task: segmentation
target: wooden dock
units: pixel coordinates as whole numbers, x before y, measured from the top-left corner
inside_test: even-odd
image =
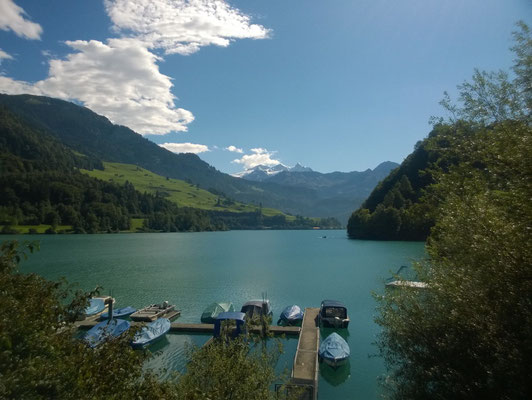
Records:
[[[180,310],[176,310],[174,305],[170,305],[166,304],[165,306],[157,304],[153,304],[137,311],[130,316],[132,321],[147,322],[152,322],[159,318],[164,317],[170,319],[174,318],[180,315]]]
[[[214,324],[206,324],[200,323],[196,324],[192,323],[171,323],[170,332],[208,333],[212,334],[214,330]],[[299,335],[300,329],[302,328],[291,326],[270,326],[269,329],[274,335]],[[74,324],[81,329],[89,329],[96,325],[99,321],[93,320],[86,320],[82,321],[79,321]],[[260,332],[261,328],[252,326],[248,327],[248,331],[255,333]],[[142,322],[138,322],[132,321],[132,326],[139,326],[143,324]]]
[[[296,386],[303,388],[304,391],[300,399],[316,400],[318,391],[318,378],[319,368],[318,359],[319,339],[320,337],[317,319],[319,308],[307,308],[306,307],[298,344],[292,370],[290,384]]]

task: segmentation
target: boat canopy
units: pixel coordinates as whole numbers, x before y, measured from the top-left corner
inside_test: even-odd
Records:
[[[349,346],[345,340],[339,335],[335,332],[334,332],[324,340],[323,340],[319,348],[319,356],[327,360],[336,362],[344,360],[350,356],[350,350]]]
[[[324,300],[321,304],[321,311],[322,317],[329,318],[338,318],[343,319],[347,318],[347,308],[342,302],[334,300]]]
[[[250,319],[256,316],[264,315],[268,315],[271,313],[271,309],[269,300],[254,300],[246,302],[242,307],[240,311],[247,314]]]
[[[231,333],[230,337],[235,337],[242,333],[244,333],[245,329],[246,314],[242,312],[221,312],[217,317],[214,324],[214,337],[219,337],[221,334],[225,320],[230,326],[234,323],[235,328]]]
[[[119,319],[111,319],[99,323],[92,328],[88,331],[84,338],[85,342],[92,348],[96,347],[108,338],[120,336],[123,332],[127,331],[130,327],[130,322],[125,320]]]
[[[232,303],[211,303],[203,312],[201,317],[201,321],[205,323],[213,323],[218,315],[223,312],[230,312],[234,311],[234,307]]]
[[[170,330],[171,324],[169,318],[160,318],[143,327],[140,331],[136,333],[132,342],[132,346],[135,348],[143,347],[153,342],[164,335]]]
[[[280,318],[281,316],[281,319],[288,322],[302,320],[304,315],[303,311],[301,309],[298,305],[290,305],[292,306],[287,306],[282,312]]]

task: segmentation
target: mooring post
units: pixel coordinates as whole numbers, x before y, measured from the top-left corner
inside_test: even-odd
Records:
[[[108,304],[108,319],[110,322],[113,318],[113,300],[110,296],[109,298],[105,300],[105,303]]]

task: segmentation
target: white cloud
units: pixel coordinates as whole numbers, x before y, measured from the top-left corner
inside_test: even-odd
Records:
[[[272,166],[276,165],[281,164],[281,162],[272,158],[272,156],[277,152],[271,152],[265,149],[261,148],[255,148],[251,149],[252,154],[244,155],[242,158],[233,160],[233,163],[242,164],[245,169],[253,168],[259,165]]]
[[[28,39],[40,39],[42,31],[42,27],[38,24],[25,19],[27,15],[23,9],[17,5],[11,0],[0,0],[0,29],[6,31],[11,30],[18,36]]]
[[[0,75],[0,92],[10,94],[31,94],[38,95],[43,94],[31,84],[26,82],[14,80],[14,79]]]
[[[232,40],[243,38],[263,39],[268,36],[269,30],[259,25],[251,24],[249,17],[221,0],[104,0],[106,9],[114,25],[114,29],[122,34],[122,38],[109,39],[105,42],[77,40],[64,42],[74,50],[62,59],[45,50],[42,53],[49,63],[48,77],[35,83],[20,81],[0,75],[0,92],[11,94],[31,93],[78,101],[92,110],[109,118],[112,122],[127,126],[141,134],[164,134],[174,131],[185,131],[194,118],[192,112],[175,106],[175,97],[171,91],[173,85],[170,77],[160,73],[157,63],[163,59],[149,50],[157,48],[163,49],[166,53],[190,54],[208,45],[228,46]],[[0,0],[0,29],[11,29],[20,36],[38,39],[42,31],[41,26],[25,19],[25,11],[10,0]]]
[[[188,143],[166,143],[158,145],[172,152],[177,153],[192,153],[197,154],[210,151],[207,145]]]
[[[2,59],[7,59],[12,60],[13,58],[12,56],[1,49],[0,50],[0,64]]]
[[[231,152],[239,153],[243,153],[243,149],[239,148],[238,148],[235,146],[231,145],[225,148],[225,149]]]
[[[263,26],[251,23],[250,18],[239,10],[232,7],[223,0],[105,0],[105,6],[108,14],[114,24],[114,29],[127,35],[132,34],[142,41],[150,48],[161,48],[168,54],[178,53],[183,55],[187,55],[197,52],[201,47],[212,45],[227,47],[232,40],[248,38],[255,39],[263,39],[268,37],[270,31]]]
[[[160,73],[156,62],[159,58],[132,39],[109,39],[107,44],[97,41],[69,41],[65,43],[77,52],[69,54],[65,59],[50,59],[49,77],[34,84],[14,80],[7,78],[0,80],[0,91],[12,94],[23,93],[41,94],[70,100],[74,99],[78,100],[95,112],[104,115],[115,123],[127,126],[141,134],[165,134],[171,131],[187,131],[186,125],[194,120],[193,114],[189,111],[179,108],[175,108],[173,95],[170,90],[173,86],[169,77]]]

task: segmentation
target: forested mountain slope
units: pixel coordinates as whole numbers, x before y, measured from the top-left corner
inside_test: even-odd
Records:
[[[132,230],[132,219],[144,221],[143,230],[170,231],[194,231],[227,229],[294,228],[309,228],[321,222],[305,218],[288,218],[276,210],[268,210],[264,215],[260,208],[236,204],[222,197],[217,198],[210,193],[204,192],[213,203],[212,209],[201,210],[191,207],[195,202],[186,203],[190,207],[179,207],[176,202],[169,201],[168,194],[160,190],[144,190],[141,194],[127,179],[118,182],[100,180],[81,173],[81,169],[103,168],[103,162],[94,154],[88,156],[73,151],[58,140],[50,131],[27,124],[25,120],[0,105],[0,225],[5,233],[14,232],[14,226],[33,226],[48,225],[51,233],[61,226],[67,231],[80,232],[106,232]],[[185,196],[199,199],[202,190],[182,182],[177,190],[186,191]],[[165,178],[159,177],[158,182],[166,182]],[[218,201],[219,207],[214,206]],[[332,221],[323,221],[328,224]]]
[[[305,173],[293,173],[298,175],[281,177],[263,182],[255,182],[230,176],[217,170],[193,154],[175,154],[144,138],[127,127],[112,124],[107,118],[96,114],[88,109],[66,101],[41,96],[0,94],[0,103],[19,116],[36,129],[47,132],[55,137],[68,147],[93,159],[111,162],[136,165],[165,177],[183,180],[196,185],[203,189],[240,201],[278,209],[291,214],[316,217],[337,217],[345,223],[352,210],[360,205],[363,200],[375,185],[394,166],[387,163],[376,169],[375,173],[365,172],[326,174],[324,186],[321,177],[315,183],[309,182],[305,184],[297,180],[305,177]],[[381,172],[388,167],[386,173]]]
[[[90,157],[95,157],[104,161],[134,164],[163,176],[188,181],[198,185],[202,188],[223,193],[238,200],[281,209],[296,214],[300,213],[299,204],[303,204],[314,195],[312,191],[300,188],[295,188],[268,183],[262,184],[239,179],[220,172],[193,154],[175,154],[144,138],[127,127],[112,124],[108,119],[93,112],[86,108],[61,100],[41,96],[23,95],[15,96],[0,94],[0,103],[35,127],[46,130],[54,135],[69,147]]]

